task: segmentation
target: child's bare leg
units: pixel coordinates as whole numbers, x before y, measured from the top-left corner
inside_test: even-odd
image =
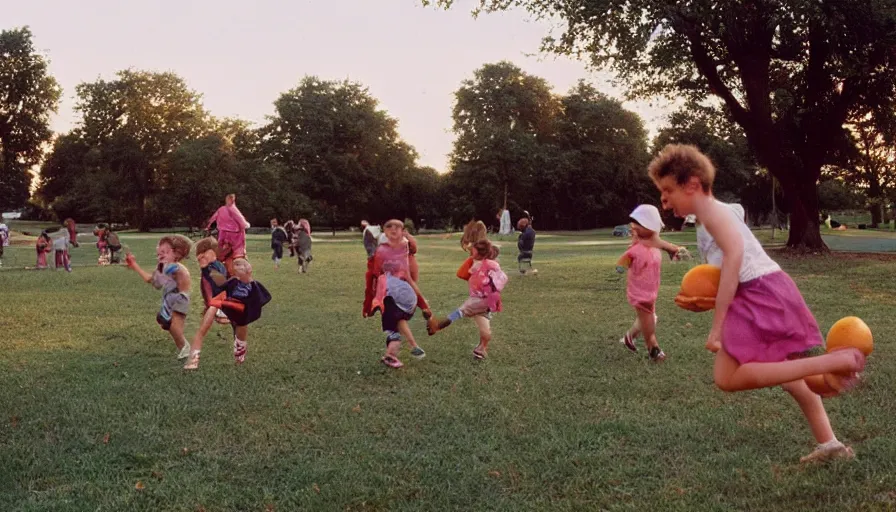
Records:
[[[202,347],[204,339],[211,327],[215,322],[218,309],[214,307],[208,307],[206,310],[201,321],[199,328],[193,338],[191,346],[193,352],[199,352]]]
[[[171,324],[169,330],[169,332],[173,339],[177,348],[182,349],[187,343],[184,334],[185,315],[181,313],[175,312],[172,313]]]
[[[483,357],[487,355],[488,345],[491,339],[490,321],[489,318],[484,315],[476,315],[472,317],[478,328],[480,337],[480,342],[474,350],[474,354],[481,353]]]
[[[641,334],[641,324],[639,318],[637,316],[628,332],[629,336],[634,340]]]
[[[783,384],[782,388],[786,391],[796,400],[808,422],[813,435],[816,440],[820,445],[836,438],[835,437],[828,416],[825,410],[821,397],[810,390],[804,380],[801,379],[793,382]]]
[[[659,345],[655,334],[656,329],[655,324],[654,313],[642,310],[643,309],[637,309],[638,318],[636,322],[639,326],[643,335],[648,350]]]
[[[714,379],[717,386],[724,391],[738,391],[782,385],[808,376],[829,373],[845,374],[861,371],[864,366],[864,357],[861,352],[855,349],[839,350],[819,356],[778,362],[759,363],[757,362],[741,365],[723,349],[717,352],[714,367]]]
[[[410,328],[409,323],[405,320],[399,320],[398,325],[399,333],[406,339],[409,345],[412,349],[418,346],[415,340],[412,332]],[[398,348],[395,348],[395,353],[390,355],[397,355],[398,349],[400,347],[400,343],[398,343]],[[390,348],[392,345],[390,342]]]

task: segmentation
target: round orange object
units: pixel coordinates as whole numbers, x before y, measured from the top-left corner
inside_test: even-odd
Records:
[[[684,309],[697,312],[712,310],[715,306],[715,298],[718,292],[721,273],[721,269],[717,266],[706,264],[702,264],[693,268],[686,273],[682,280],[680,292],[675,299],[676,304]]]
[[[826,347],[828,352],[845,348],[855,348],[859,350],[866,356],[870,355],[873,350],[873,336],[871,331],[867,324],[859,318],[854,316],[849,316],[839,320],[832,326],[827,335],[826,342]]]
[[[838,390],[830,386],[826,380],[825,375],[820,374],[806,377],[803,379],[806,383],[811,391],[823,397],[828,397],[838,395]]]

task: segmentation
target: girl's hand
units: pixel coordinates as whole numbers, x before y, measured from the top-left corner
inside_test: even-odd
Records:
[[[721,349],[721,334],[718,329],[713,328],[710,332],[707,338],[705,348],[711,352],[716,353]]]
[[[131,252],[126,255],[125,262],[127,266],[127,267],[131,269],[135,269],[135,267],[136,263],[135,258]]]

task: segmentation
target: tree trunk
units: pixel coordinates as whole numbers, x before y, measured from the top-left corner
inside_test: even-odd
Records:
[[[869,186],[867,194],[869,201],[869,208],[871,216],[871,228],[878,228],[881,221],[882,192],[880,184],[874,176],[869,181]]]
[[[881,206],[878,202],[874,202],[870,205],[871,221],[871,228],[878,228],[881,222],[882,218],[881,210]]]
[[[800,181],[800,176],[795,176],[796,182],[789,180],[781,181],[782,190],[790,208],[790,230],[787,243],[788,248],[816,251],[827,251],[828,249],[820,235],[820,222],[818,201],[817,186],[814,181],[804,180]]]

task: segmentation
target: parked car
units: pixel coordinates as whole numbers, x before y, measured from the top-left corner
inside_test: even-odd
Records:
[[[631,231],[629,225],[620,225],[615,227],[613,232],[613,236],[619,237],[623,237],[630,236]]]

